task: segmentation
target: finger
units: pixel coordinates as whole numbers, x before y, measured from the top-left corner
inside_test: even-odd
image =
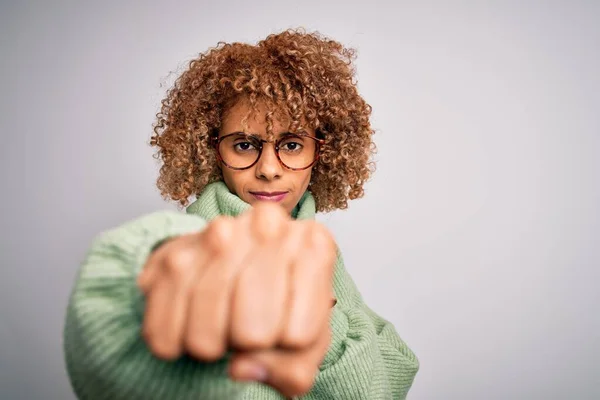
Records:
[[[154,283],[161,272],[161,267],[163,263],[165,256],[169,254],[173,249],[173,244],[179,244],[183,241],[195,240],[194,236],[198,235],[194,233],[171,238],[169,238],[158,244],[155,248],[148,256],[146,263],[137,278],[137,285],[143,293],[147,293]],[[180,248],[182,246],[176,246]]]
[[[299,396],[308,392],[312,387],[331,340],[331,334],[328,324],[317,341],[310,348],[303,350],[275,349],[235,354],[231,361],[229,372],[231,377],[236,380],[249,381],[261,381],[271,386],[287,397]]]
[[[333,267],[335,260],[335,253],[328,237],[324,236],[319,229],[311,229],[311,225],[305,225],[303,232],[304,243],[300,245],[304,250],[299,252],[292,267],[291,293],[294,293],[289,302],[288,318],[280,339],[280,344],[285,347],[300,348],[307,346],[318,338],[321,329],[326,324],[331,306]],[[309,242],[307,247],[306,240]]]
[[[147,296],[145,314],[143,324],[143,336],[153,354],[162,359],[172,360],[180,356],[183,351],[183,335],[187,313],[187,306],[190,287],[190,283],[193,279],[194,268],[177,267],[163,268],[164,273],[157,277],[155,284]]]
[[[160,271],[159,267],[161,258],[161,254],[158,254],[158,250],[149,255],[148,259],[142,270],[139,274],[137,278],[137,284],[140,289],[143,293],[147,293],[155,281]]]
[[[198,279],[192,290],[192,296],[190,304],[187,329],[185,335],[185,348],[195,357],[205,361],[214,361],[222,357],[226,350],[230,314],[231,294],[235,280],[243,261],[250,249],[250,245],[242,230],[237,230],[243,234],[235,235],[235,228],[239,228],[239,224],[234,224],[231,220],[231,231],[216,233],[211,240],[222,241],[233,245],[222,244],[223,248],[212,252],[207,258],[208,265],[205,269],[202,277]],[[222,235],[234,235],[227,238]]]
[[[287,234],[289,222],[279,207],[271,205],[272,207],[260,206],[255,209],[249,225],[253,248],[244,261],[244,266],[236,280],[232,296],[231,321],[229,336],[231,343],[234,348],[247,350],[265,348],[275,345],[280,333],[289,282],[289,270],[292,254],[281,249],[282,238]]]
[[[188,313],[188,322],[185,334],[184,343],[186,350],[194,357],[204,361],[215,361],[223,355],[226,349],[226,327],[229,316],[229,298],[231,291],[230,276],[228,265],[222,262],[217,262],[208,266],[202,279],[193,286]]]
[[[256,248],[244,262],[244,266],[236,280],[235,287],[231,300],[231,322],[229,335],[232,346],[237,349],[255,349],[268,348],[275,345],[281,332],[289,281],[289,275],[291,259],[290,255],[279,251],[278,241],[274,241],[272,245],[264,245]]]

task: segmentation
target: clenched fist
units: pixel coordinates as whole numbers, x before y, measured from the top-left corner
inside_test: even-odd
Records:
[[[170,239],[151,254],[137,282],[147,298],[143,326],[143,336],[151,351],[159,358],[174,359],[185,353],[202,361],[214,361],[224,356],[226,351],[233,350],[234,354],[230,367],[230,374],[235,379],[263,381],[287,396],[301,395],[309,390],[330,342],[329,317],[333,299],[332,280],[336,249],[332,236],[326,228],[314,221],[292,220],[279,205],[264,202],[236,218],[220,217],[210,222],[202,232]]]

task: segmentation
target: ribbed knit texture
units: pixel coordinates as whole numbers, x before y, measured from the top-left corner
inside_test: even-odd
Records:
[[[207,222],[220,215],[237,216],[251,206],[231,193],[223,182],[216,182],[207,186],[199,198],[183,212],[161,211],[146,215],[99,234],[93,242],[81,266],[69,301],[64,329],[64,350],[67,369],[73,389],[79,399],[100,400],[126,400],[181,399],[207,400],[252,399],[267,400],[285,398],[273,389],[260,383],[241,383],[230,380],[226,373],[227,357],[215,363],[203,363],[186,356],[171,362],[160,360],[150,353],[140,334],[144,307],[144,298],[136,284],[136,278],[154,247],[167,238],[202,230]],[[334,290],[337,301],[331,316],[332,340],[313,387],[302,399],[345,399],[354,400],[405,399],[419,368],[419,361],[397,333],[394,326],[368,308],[344,266],[339,252],[334,277]],[[291,214],[296,219],[309,219],[315,216],[315,200],[308,191]]]

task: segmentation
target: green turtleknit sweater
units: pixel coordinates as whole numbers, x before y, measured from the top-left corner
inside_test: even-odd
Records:
[[[160,360],[151,354],[140,334],[144,308],[144,298],[136,285],[136,279],[153,247],[168,238],[201,230],[211,220],[219,215],[236,216],[251,206],[228,191],[224,183],[217,182],[207,186],[199,198],[186,209],[186,213],[171,211],[160,211],[143,216],[100,234],[95,238],[80,268],[69,301],[64,329],[64,352],[69,379],[78,398],[91,400],[214,399],[284,399],[282,395],[264,384],[235,382],[227,377],[227,356],[215,363],[204,363],[187,356],[171,361]],[[399,336],[393,325],[372,311],[364,302],[338,253],[334,276],[334,289],[337,300],[330,321],[333,333],[330,346],[320,367],[313,388],[301,399],[343,399],[354,400],[405,399],[419,368],[418,359]],[[297,219],[315,218],[315,200],[307,191],[291,215]]]

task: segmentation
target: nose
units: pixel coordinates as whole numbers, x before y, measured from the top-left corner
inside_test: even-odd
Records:
[[[283,171],[282,166],[278,160],[274,146],[272,143],[265,143],[260,157],[255,167],[256,177],[260,179],[267,180],[273,180],[281,177]]]

